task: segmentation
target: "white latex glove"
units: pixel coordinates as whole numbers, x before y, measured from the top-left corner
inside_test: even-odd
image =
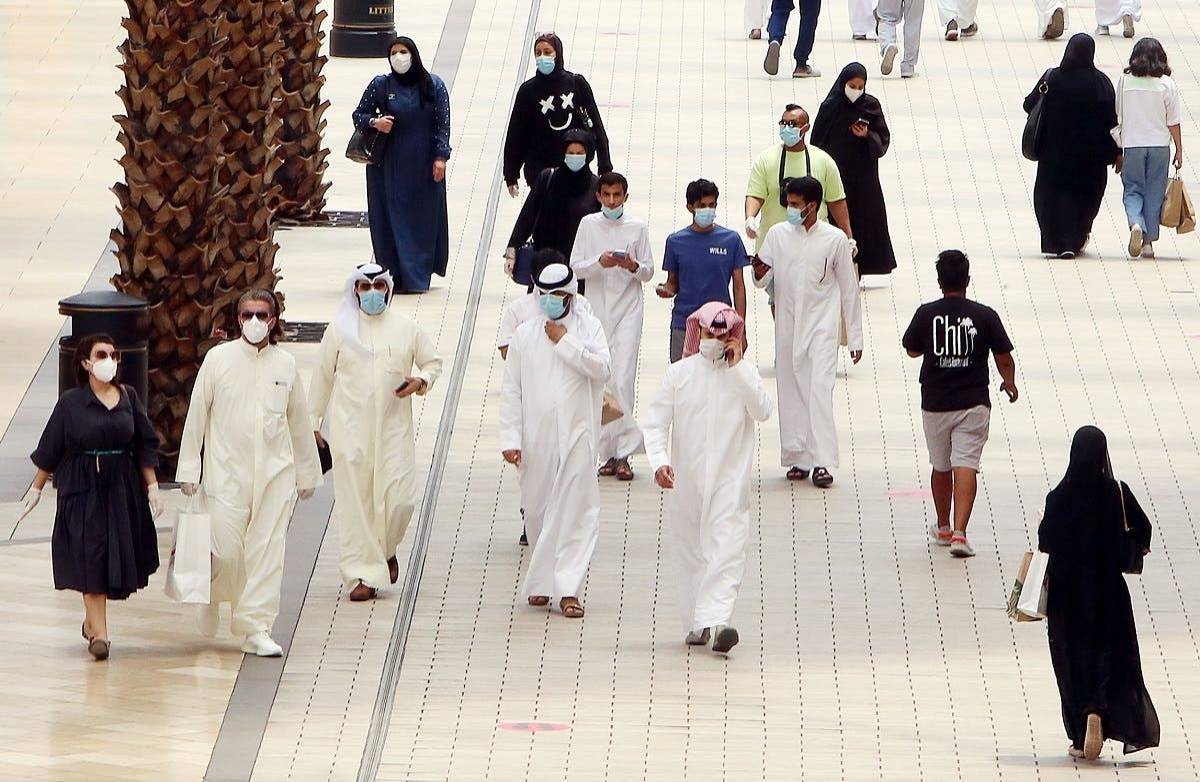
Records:
[[[189,497],[193,496],[197,493],[199,486],[195,483],[183,483],[181,486],[181,491],[184,495]]]
[[[298,498],[301,500],[306,500],[310,499],[314,496],[315,492],[315,488],[308,488],[304,489],[298,489]]]
[[[748,237],[756,240],[758,231],[761,225],[761,213],[747,219],[745,223],[745,231]]]
[[[511,253],[507,250],[504,256],[504,267],[506,276],[511,280],[514,276],[516,259],[515,258],[515,253]]]
[[[18,523],[31,513],[33,509],[37,506],[40,501],[42,495],[42,491],[31,486],[22,500],[23,505],[23,509],[18,519]]]
[[[848,241],[852,258],[857,257],[858,253],[858,246],[856,240],[853,238],[849,238]]]
[[[147,486],[148,501],[152,512],[152,516],[156,519],[162,516],[165,510],[165,503],[161,495],[158,484],[154,483]]]

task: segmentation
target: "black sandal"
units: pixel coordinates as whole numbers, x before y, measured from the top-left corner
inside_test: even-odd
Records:
[[[794,466],[788,470],[786,476],[787,480],[800,481],[806,480],[809,476],[809,471]]]
[[[812,482],[814,486],[824,489],[831,487],[834,481],[830,472],[825,467],[816,467],[812,472]]]

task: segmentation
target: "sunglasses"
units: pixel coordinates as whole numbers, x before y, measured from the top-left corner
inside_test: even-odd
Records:
[[[372,290],[386,293],[388,289],[388,284],[382,280],[369,281],[361,280],[356,283],[356,291],[360,293],[364,293]]]
[[[115,349],[111,351],[103,349],[99,349],[92,352],[94,356],[93,361],[102,361],[110,358],[116,362],[120,362],[121,358],[121,354],[119,350]]]
[[[787,120],[783,120],[778,123],[780,127],[802,128],[807,126],[806,123],[802,123],[797,121]]]
[[[252,319],[257,319],[264,322],[270,320],[272,316],[269,312],[253,311],[241,311],[239,314],[239,320],[242,322],[246,322]]]

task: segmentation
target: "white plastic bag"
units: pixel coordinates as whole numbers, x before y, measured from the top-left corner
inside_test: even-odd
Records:
[[[211,520],[201,491],[190,498],[178,515],[175,531],[173,547],[168,565],[164,590],[167,595],[177,601],[190,604],[206,604],[210,602],[211,552]]]
[[[1017,604],[1017,612],[1031,619],[1043,619],[1046,615],[1047,593],[1046,578],[1049,559],[1049,555],[1039,551],[1033,551]]]

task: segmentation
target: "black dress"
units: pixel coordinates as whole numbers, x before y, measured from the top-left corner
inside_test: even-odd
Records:
[[[573,173],[564,165],[547,169],[536,179],[523,205],[507,245],[518,249],[531,237],[535,249],[552,248],[559,251],[569,262],[578,226],[584,216],[600,211],[600,204],[596,197],[598,178],[588,167]]]
[[[1069,468],[1067,477],[1047,498],[1044,518],[1039,528],[1039,549],[1049,554],[1047,593],[1047,618],[1049,649],[1060,695],[1065,730],[1075,747],[1083,749],[1087,717],[1091,712],[1100,714],[1105,738],[1123,742],[1125,754],[1159,745],[1160,731],[1158,717],[1144,683],[1132,607],[1119,556],[1124,525],[1118,484],[1109,477],[1093,478]],[[1126,519],[1148,550],[1151,536],[1150,523],[1129,488],[1122,482]],[[1072,463],[1076,464],[1074,445]]]
[[[68,391],[59,399],[31,459],[38,468],[53,473],[57,494],[57,507],[52,537],[52,558],[55,587],[123,599],[146,585],[159,564],[157,535],[140,469],[157,466],[158,438],[136,394],[124,386],[117,406],[109,411],[88,386]]]
[[[1038,163],[1033,195],[1034,208],[1040,230],[1040,250],[1045,254],[1076,253],[1083,248],[1102,203],[1108,175],[1107,169],[1121,152],[1109,133],[1117,123],[1114,90],[1110,79],[1093,66],[1094,41],[1080,33],[1069,42],[1062,66],[1048,70],[1024,101],[1024,109],[1028,113],[1036,103],[1044,83],[1045,89],[1042,125],[1036,148]]]
[[[866,79],[866,69],[858,63],[851,63],[844,68],[824,102],[820,106],[812,128],[812,144],[827,152],[836,162],[844,188],[851,227],[859,251],[855,259],[860,275],[888,275],[897,265],[888,225],[886,206],[879,176],[879,159],[885,155],[890,144],[890,133],[879,102],[874,96],[865,93],[852,103],[844,92],[846,82],[855,77]],[[860,118],[868,122],[868,134],[864,139],[854,135],[850,128]]]

